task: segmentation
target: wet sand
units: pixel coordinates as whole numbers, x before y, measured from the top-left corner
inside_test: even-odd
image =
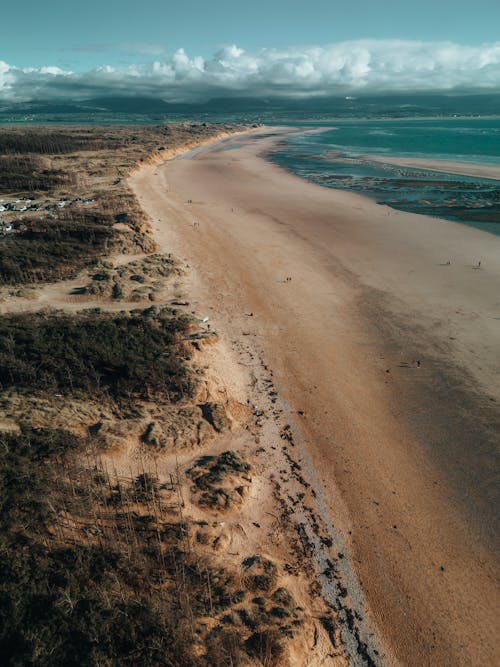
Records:
[[[494,551],[497,536],[500,330],[500,238],[454,223],[394,211],[359,196],[306,183],[258,157],[277,140],[263,132],[239,139],[233,150],[230,140],[135,174],[131,182],[145,209],[153,216],[161,246],[189,263],[188,289],[198,307],[211,313],[211,320],[229,341],[251,340],[273,372],[280,396],[295,414],[293,426],[299,446],[308,454],[318,507],[344,544],[368,607],[363,611],[385,651],[381,664],[430,665],[486,665],[498,663],[496,602],[498,566]]]

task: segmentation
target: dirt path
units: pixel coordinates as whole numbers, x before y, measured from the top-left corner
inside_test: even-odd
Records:
[[[264,135],[258,139],[240,140],[233,151],[227,143],[134,174],[130,183],[153,220],[162,250],[179,256],[190,269],[185,287],[193,308],[208,315],[236,350],[245,345],[272,370],[275,385],[289,416],[294,436],[293,453],[313,487],[315,507],[328,527],[347,588],[347,600],[364,613],[386,651],[381,663],[414,665],[484,665],[498,662],[495,583],[498,570],[492,549],[495,538],[495,454],[498,441],[498,399],[500,239],[450,223],[396,213],[357,197],[304,183],[255,157],[274,140]],[[480,257],[484,270],[472,268]],[[452,265],[444,265],[451,253]]]

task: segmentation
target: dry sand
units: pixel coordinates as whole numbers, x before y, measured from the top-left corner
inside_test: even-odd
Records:
[[[458,224],[394,211],[356,195],[306,183],[259,158],[277,139],[263,130],[247,137],[229,140],[134,174],[130,183],[153,220],[162,251],[175,253],[190,267],[186,288],[194,308],[211,315],[211,321],[234,347],[249,345],[273,372],[280,399],[291,415],[296,449],[316,493],[316,506],[339,548],[345,548],[344,573],[352,606],[362,610],[384,653],[379,662],[390,665],[494,665],[500,660],[495,599],[498,564],[494,554],[496,535],[496,467],[499,426],[500,294],[500,238]]]

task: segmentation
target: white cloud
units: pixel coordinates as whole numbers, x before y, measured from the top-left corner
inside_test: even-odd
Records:
[[[500,90],[500,42],[471,47],[448,42],[425,42],[390,40],[359,40],[322,46],[278,49],[268,48],[253,52],[246,52],[234,45],[218,51],[211,58],[191,57],[181,48],[171,56],[153,62],[118,67],[106,65],[84,73],[65,71],[56,67],[20,68],[0,61],[0,101],[51,100],[65,98],[82,99],[96,95],[143,95],[160,97],[168,101],[189,101],[227,95],[282,95],[290,96],[351,94],[413,91]]]

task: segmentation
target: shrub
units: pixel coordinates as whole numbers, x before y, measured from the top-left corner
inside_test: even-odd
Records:
[[[133,395],[140,397],[162,396],[169,400],[176,400],[193,393],[195,384],[181,354],[178,343],[178,334],[186,329],[186,320],[149,309],[132,313],[102,314],[93,311],[79,317],[57,313],[6,316],[0,319],[0,389],[12,387],[22,391],[48,391],[62,393],[108,395],[115,399],[128,398]]]
[[[82,129],[63,131],[59,129],[46,129],[38,128],[30,129],[24,128],[20,131],[16,131],[9,128],[0,130],[0,153],[11,154],[20,154],[31,153],[43,155],[72,153],[79,151],[93,151],[107,149],[117,149],[121,144],[119,137],[106,136],[102,130]]]
[[[62,171],[48,168],[46,164],[39,158],[31,156],[0,156],[0,192],[20,192],[47,191],[55,187],[72,183],[74,180],[74,176]]]
[[[81,451],[84,441],[64,431],[23,428],[19,434],[0,434],[0,651],[0,664],[8,666],[64,667],[69,666],[125,665],[168,666],[173,664],[196,665],[189,657],[190,645],[177,596],[159,597],[158,586],[166,579],[156,554],[151,556],[139,546],[135,557],[127,557],[118,551],[120,544],[67,544],[55,538],[59,531],[51,530],[63,510],[67,512],[70,490],[65,483],[65,477],[74,460],[74,454]],[[77,505],[82,517],[86,516],[85,508]]]
[[[274,667],[279,665],[284,653],[284,648],[281,635],[277,629],[270,629],[260,632],[255,632],[246,642],[248,653],[259,660],[264,667]]]

